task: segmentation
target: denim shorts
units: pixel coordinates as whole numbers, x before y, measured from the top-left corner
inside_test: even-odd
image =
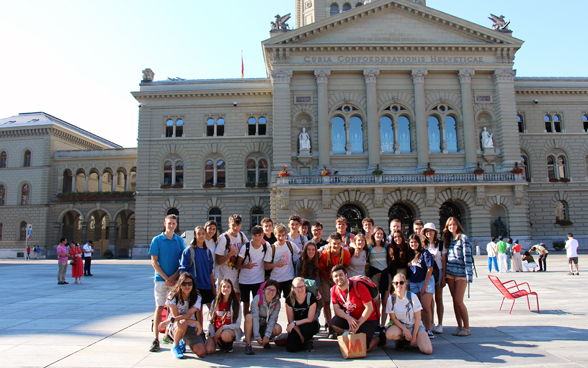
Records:
[[[425,280],[424,280],[420,282],[411,282],[410,285],[410,291],[415,294],[419,293],[421,290],[424,284]],[[435,281],[433,277],[431,277],[428,284],[427,283],[426,293],[433,294],[435,293]]]

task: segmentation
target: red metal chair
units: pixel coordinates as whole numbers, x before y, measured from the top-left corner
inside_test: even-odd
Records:
[[[497,277],[493,275],[487,275],[492,283],[503,295],[503,299],[499,310],[501,310],[505,299],[513,300],[513,302],[509,314],[511,313],[516,299],[522,297],[526,297],[527,299],[529,310],[530,308],[529,295],[535,295],[537,299],[537,312],[540,313],[539,308],[538,296],[536,292],[532,292],[530,287],[528,283],[526,282],[518,284],[513,280],[508,281],[503,283]],[[518,287],[523,285],[527,285],[528,291]],[[514,285],[507,287],[505,285],[512,282]],[[516,288],[516,291],[512,292],[511,293],[510,289]]]

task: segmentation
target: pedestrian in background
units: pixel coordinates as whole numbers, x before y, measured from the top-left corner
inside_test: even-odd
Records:
[[[513,271],[516,272],[521,272],[523,271],[522,262],[522,258],[521,253],[522,247],[519,243],[519,239],[514,239],[514,243],[512,249],[512,261]]]
[[[494,265],[495,272],[499,272],[497,257],[497,246],[495,242],[496,238],[492,237],[490,242],[487,244],[488,264],[488,269],[490,273],[492,270],[492,265]]]

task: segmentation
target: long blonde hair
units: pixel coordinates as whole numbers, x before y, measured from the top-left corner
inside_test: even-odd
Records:
[[[288,297],[292,305],[295,305],[296,300],[296,296],[295,291],[293,285],[290,292],[290,293]],[[303,283],[306,291],[306,285],[303,278],[301,277],[297,277],[292,280],[292,286],[295,282],[300,281]]]
[[[398,279],[402,279],[402,281],[404,281],[406,287],[407,283],[406,276],[402,273],[398,273],[394,276],[393,281],[393,282]],[[398,289],[393,286],[394,288],[394,293],[396,297],[399,297],[398,293],[397,295]]]

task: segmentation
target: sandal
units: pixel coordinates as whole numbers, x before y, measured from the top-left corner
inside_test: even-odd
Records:
[[[452,335],[457,336],[460,332],[462,329],[463,328],[458,327],[452,334]]]
[[[471,331],[468,329],[464,328],[460,330],[457,334],[457,336],[467,336],[471,335]]]

